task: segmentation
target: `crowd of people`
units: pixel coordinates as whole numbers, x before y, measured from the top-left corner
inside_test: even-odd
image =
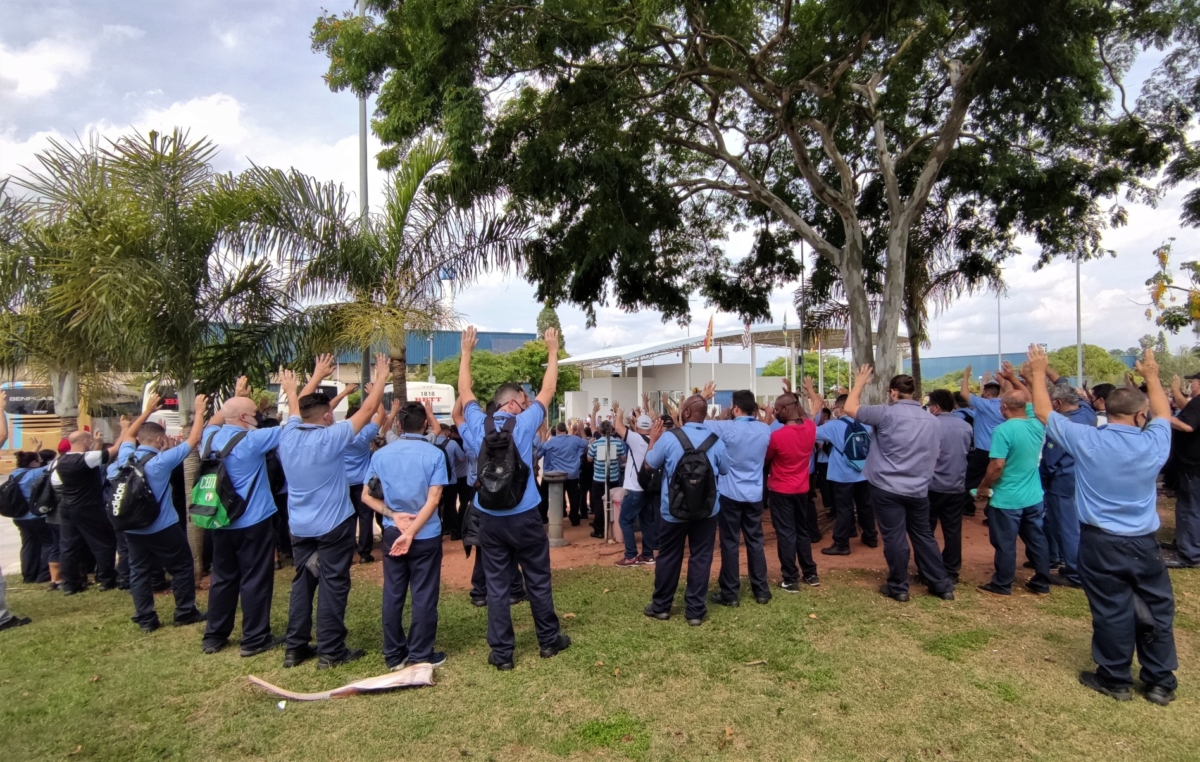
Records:
[[[772,404],[761,406],[752,391],[734,391],[730,409],[719,421],[709,418],[714,384],[656,412],[647,401],[626,412],[614,400],[610,419],[547,426],[547,411],[557,386],[557,332],[546,331],[549,362],[536,398],[518,384],[503,384],[484,406],[473,395],[471,365],[477,334],[469,327],[463,334],[454,425],[438,423],[427,404],[382,405],[389,361],[380,355],[363,399],[342,422],[333,420],[336,401],[315,390],[332,369],[332,358],[321,357],[303,389],[291,371],[280,372],[289,415],[282,425],[261,415],[243,381],[208,421],[202,396],[187,438],[176,444],[150,418],[156,399],[107,447],[82,430],[68,436],[65,451],[21,452],[6,495],[19,494],[29,511],[14,519],[22,535],[22,574],[27,582],[47,581],[68,596],[84,590],[91,572],[100,590],[128,587],[134,602],[133,621],[148,633],[160,627],[153,592],[171,586],[176,626],[205,623],[201,649],[211,655],[229,646],[241,602],[243,658],[284,647],[284,668],[316,658],[319,670],[359,659],[365,652],[347,647],[345,617],[353,561],[372,563],[377,523],[383,535],[383,658],[388,669],[447,660],[436,647],[444,534],[475,551],[471,601],[487,610],[488,662],[503,671],[515,664],[511,605],[529,601],[542,658],[551,658],[571,645],[554,610],[547,532],[550,481],[562,481],[567,516],[574,526],[592,516],[592,536],[604,537],[615,522],[625,545],[618,567],[654,566],[654,589],[643,614],[658,621],[671,618],[686,556],[683,615],[690,626],[702,626],[710,605],[741,605],[740,548],[745,546],[750,593],[761,606],[772,601],[764,547],[763,512],[769,512],[781,568],[779,590],[792,595],[821,584],[812,546],[822,538],[814,495],[833,517],[832,541],[820,554],[839,557],[882,545],[889,572],[879,593],[899,603],[910,601],[909,557],[915,557],[918,583],[939,599],[953,601],[962,566],[962,522],[982,500],[994,556],[993,576],[978,590],[1008,597],[1017,581],[1018,536],[1033,574],[1022,585],[1034,595],[1049,594],[1053,586],[1082,588],[1092,609],[1094,671],[1080,673],[1082,684],[1121,701],[1132,697],[1131,657],[1137,652],[1146,699],[1165,705],[1175,697],[1174,601],[1167,568],[1200,565],[1200,373],[1190,378],[1190,402],[1177,378],[1168,397],[1150,350],[1137,367],[1144,384],[1075,389],[1054,372],[1036,345],[1019,371],[1006,363],[974,393],[968,367],[959,393],[936,389],[922,402],[907,374],[889,378],[886,404],[862,404],[874,371],[864,365],[850,389],[827,401],[807,379],[798,393],[787,383]],[[192,451],[200,454],[203,475],[191,502],[220,508],[212,519],[208,614],[196,608],[193,556],[185,535],[180,466]],[[148,525],[117,532],[105,516],[131,484],[136,472],[158,507]],[[269,617],[276,569],[288,555],[294,566],[286,634],[274,635]],[[1159,472],[1177,495],[1177,539],[1166,556],[1156,540]],[[0,629],[29,623],[5,610],[0,586]],[[717,538],[720,550],[717,590],[708,592]]]

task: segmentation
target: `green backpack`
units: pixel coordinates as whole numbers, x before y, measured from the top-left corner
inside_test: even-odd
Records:
[[[248,432],[242,431],[232,437],[218,454],[212,452],[212,440],[215,433],[209,437],[201,452],[200,463],[188,510],[194,524],[203,529],[218,529],[226,527],[240,518],[244,513],[248,504],[248,497],[254,493],[260,474],[256,474],[246,498],[242,498],[237,492],[226,468],[225,459],[238,443],[247,436]]]

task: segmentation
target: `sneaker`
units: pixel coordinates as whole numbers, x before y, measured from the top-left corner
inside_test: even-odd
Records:
[[[270,639],[264,644],[256,648],[248,648],[242,647],[239,652],[241,658],[249,658],[255,656],[274,650],[284,644],[286,639],[282,636],[275,636]]]
[[[805,584],[811,587],[819,587],[820,583],[819,578],[817,574],[812,574],[810,575],[806,575],[803,580]]]
[[[1148,688],[1144,695],[1147,700],[1161,706],[1166,706],[1175,699],[1175,691],[1166,689],[1161,686],[1156,685]]]
[[[799,582],[781,582],[780,588],[786,592],[791,593],[799,593],[800,591]]]
[[[641,565],[641,563],[636,556],[632,558],[624,558],[614,563],[614,566],[621,568],[632,568]]]
[[[1033,586],[1031,583],[1027,582],[1022,585],[1030,592],[1037,595],[1047,595],[1051,592],[1049,587],[1042,588]]]
[[[735,608],[740,606],[740,601],[737,599],[733,599],[727,598],[718,592],[715,592],[710,595],[709,599],[711,603],[718,605]]]
[[[17,617],[13,616],[2,624],[0,624],[0,630],[2,630],[24,626],[30,624],[32,620],[27,617]]]
[[[653,609],[653,604],[647,604],[643,612],[645,616],[662,621],[667,621],[670,617],[670,612],[658,612]]]
[[[297,648],[290,648],[285,651],[283,663],[283,668],[292,668],[311,658],[314,654],[311,646],[305,645]]]
[[[398,662],[386,664],[386,667],[389,672],[397,672],[407,667],[409,661],[407,657]]]
[[[430,665],[436,668],[441,666],[446,662],[447,656],[445,652],[434,652],[429,661]]]
[[[1130,701],[1132,697],[1130,686],[1117,687],[1115,688],[1104,685],[1096,673],[1088,671],[1084,671],[1079,674],[1079,683],[1095,691],[1110,697],[1118,701]]]
[[[356,661],[365,655],[364,649],[346,649],[342,656],[334,658],[328,657],[323,655],[319,657],[317,665],[317,670],[323,670],[336,667]]]
[[[207,621],[207,614],[204,612],[197,611],[192,614],[181,619],[174,620],[173,625],[177,627],[187,626]]]
[[[977,589],[982,592],[999,596],[1011,596],[1011,590],[1007,590],[989,581],[988,583],[978,586]]]
[[[224,639],[214,642],[202,642],[202,652],[206,655],[212,655],[218,653],[226,647],[229,643],[228,639]]]
[[[510,671],[515,667],[511,657],[506,661],[496,656],[495,652],[489,653],[488,663],[493,665],[498,671]]]
[[[554,645],[547,647],[540,648],[540,654],[541,658],[551,658],[563,651],[568,649],[571,644],[571,639],[567,635],[560,633]]]
[[[841,547],[834,545],[820,549],[823,555],[838,556],[846,556],[850,555],[850,549],[847,547]]]
[[[644,555],[639,558],[639,565],[656,565],[656,560],[654,556],[644,556]]]

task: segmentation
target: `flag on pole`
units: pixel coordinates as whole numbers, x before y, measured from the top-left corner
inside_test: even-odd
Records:
[[[750,323],[746,322],[744,327],[744,331],[742,337],[742,343],[743,349],[749,349],[752,342],[752,332]]]
[[[782,331],[786,334],[788,329],[787,324],[787,315],[785,309],[785,313],[783,319]]]
[[[714,325],[713,324],[714,316],[710,316],[710,320],[706,332],[704,340],[704,349],[706,353],[710,351],[713,344]]]

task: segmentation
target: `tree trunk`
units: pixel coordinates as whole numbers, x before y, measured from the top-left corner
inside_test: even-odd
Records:
[[[923,397],[922,378],[920,359],[920,347],[924,337],[916,318],[916,306],[909,304],[906,308],[906,324],[911,360],[911,375],[914,380],[916,389],[915,398],[919,400]]]
[[[885,363],[877,362],[877,350],[884,351],[887,339],[881,331],[879,338],[879,346],[875,347],[872,337],[872,320],[869,297],[863,275],[861,250],[856,251],[847,246],[840,268],[850,313],[850,342],[852,353],[853,366],[850,370],[848,387],[852,387],[857,368],[863,365],[870,365],[875,368],[875,376],[865,392],[864,402],[880,403],[887,397],[883,392],[892,374]],[[891,344],[895,344],[895,334],[893,330]]]
[[[80,394],[78,372],[70,370],[50,370],[48,376],[54,402],[56,416],[60,418],[60,434],[65,437],[77,428],[79,412]]]
[[[390,361],[393,389],[393,400],[397,400],[402,405],[408,402],[406,382],[407,361],[405,344],[401,343],[389,346]]]
[[[194,579],[198,587],[202,576],[203,568],[204,530],[199,527],[189,520],[186,526],[187,541],[192,552],[194,563]],[[190,501],[191,492],[194,485],[199,465],[199,454],[194,450],[188,454],[183,463],[184,471],[185,493]]]
[[[194,411],[196,392],[193,378],[185,379],[176,379],[176,391],[178,402],[178,412],[183,433],[188,432],[191,415]]]

